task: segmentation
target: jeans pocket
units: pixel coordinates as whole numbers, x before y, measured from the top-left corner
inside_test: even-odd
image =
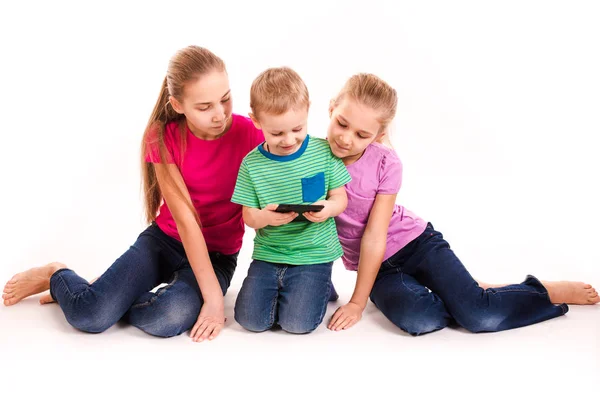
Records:
[[[325,176],[324,172],[321,172],[311,177],[301,179],[302,186],[302,190],[303,202],[307,202],[311,203],[317,201],[325,195]]]

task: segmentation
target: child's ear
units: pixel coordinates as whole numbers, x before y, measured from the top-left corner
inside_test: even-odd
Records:
[[[329,105],[329,117],[331,118],[333,110],[334,110],[335,106],[335,99],[331,99]]]
[[[262,130],[261,126],[255,115],[252,113],[250,113],[248,114],[255,127],[260,130]]]
[[[376,143],[377,142],[381,144],[390,148],[394,148],[393,147],[388,134],[387,135],[387,131],[384,131],[380,133],[377,135]]]
[[[169,102],[175,111],[179,114],[183,114],[184,112],[182,107],[178,100],[173,97],[174,96],[169,96]]]

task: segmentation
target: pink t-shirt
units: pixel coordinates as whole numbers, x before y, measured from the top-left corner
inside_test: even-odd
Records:
[[[229,131],[216,140],[205,140],[197,138],[186,126],[186,147],[182,161],[180,150],[180,130],[177,122],[169,123],[165,130],[165,144],[168,151],[166,163],[175,163],[178,167],[189,192],[193,204],[200,218],[203,234],[209,251],[220,252],[224,254],[232,254],[240,250],[244,231],[242,216],[242,206],[231,202],[239,169],[243,158],[253,149],[265,140],[261,130],[256,129],[250,119],[234,114]],[[162,202],[156,222],[163,232],[176,239],[181,241],[175,221],[165,201]],[[158,144],[152,144],[145,158],[147,162],[160,163]]]
[[[357,270],[359,261],[361,240],[367,225],[368,219],[377,194],[396,194],[400,190],[402,178],[402,164],[394,150],[374,142],[367,147],[361,158],[346,168],[353,179],[345,186],[348,198],[348,205],[345,211],[335,218],[339,237],[344,253],[342,260],[347,270]],[[424,232],[426,226],[426,222],[405,208],[396,204],[389,225],[386,250],[383,258],[386,260]]]

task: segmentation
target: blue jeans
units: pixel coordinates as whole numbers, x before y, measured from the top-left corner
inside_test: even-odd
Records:
[[[235,320],[246,329],[255,332],[261,332],[272,328],[276,323],[284,330],[291,333],[307,333],[316,329],[323,320],[330,297],[332,285],[331,281],[332,263],[296,266],[285,264],[277,264],[255,260],[250,265],[247,276],[244,280],[235,304]]]
[[[96,333],[103,332],[123,318],[127,322],[154,336],[171,337],[191,329],[196,321],[203,303],[203,298],[181,242],[167,235],[157,225],[153,224],[140,234],[135,243],[101,276],[92,285],[69,269],[62,269],[53,274],[50,280],[50,292],[63,311],[68,322],[74,327],[85,332]],[[209,255],[223,294],[227,291],[237,263],[237,254],[227,255],[212,251]],[[163,283],[168,283],[153,294],[150,290]]]
[[[546,288],[534,277],[529,275],[523,283],[498,288],[482,289],[468,272],[443,238],[442,234],[434,230],[433,225],[429,224],[423,234],[383,262],[371,293],[370,298],[391,322],[412,335],[418,335],[442,329],[454,321],[471,332],[492,332],[516,328],[540,322],[565,314],[569,309],[565,303],[557,306],[551,303]]]

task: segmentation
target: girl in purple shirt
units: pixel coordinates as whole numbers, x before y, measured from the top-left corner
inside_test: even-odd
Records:
[[[344,250],[343,262],[346,268],[358,272],[357,281],[351,300],[336,310],[327,328],[336,331],[349,328],[359,321],[369,297],[391,322],[412,335],[418,335],[442,329],[454,321],[471,332],[499,331],[529,325],[562,315],[568,311],[568,304],[594,304],[600,301],[598,294],[592,286],[581,282],[542,282],[530,275],[520,284],[493,286],[480,283],[473,279],[438,231],[432,225],[395,202],[401,185],[402,165],[394,150],[381,144],[386,137],[387,128],[396,113],[397,92],[385,82],[372,74],[359,74],[350,78],[338,96],[331,102],[328,138],[333,153],[343,160],[352,178],[347,185],[348,205],[345,211],[336,218],[339,238]]]

